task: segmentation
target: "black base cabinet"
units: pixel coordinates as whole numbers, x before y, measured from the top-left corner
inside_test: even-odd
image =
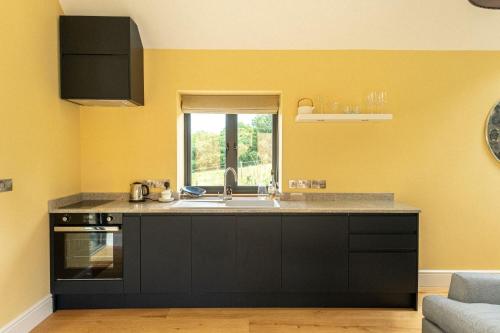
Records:
[[[191,290],[191,218],[188,216],[180,216],[173,215],[169,216],[142,216],[140,238],[141,236],[140,256],[141,260],[140,271],[140,292],[145,294],[152,293],[189,293]]]
[[[266,293],[275,292],[281,289],[282,274],[281,263],[281,216],[276,216],[268,215],[266,216],[236,216],[236,233],[237,245],[236,243],[237,265],[236,269],[237,275],[237,292],[244,293]]]
[[[282,219],[283,250],[282,271],[283,290],[290,292],[319,292],[346,291],[348,287],[348,215],[301,215],[289,216],[285,215]]]
[[[147,214],[125,216],[123,222],[124,256],[124,278],[118,289],[110,286],[109,281],[84,281],[81,288],[89,287],[83,292],[66,292],[64,287],[53,288],[56,309],[77,308],[183,307],[417,307],[418,269],[418,214],[250,214],[162,215]]]
[[[272,292],[279,291],[281,287],[281,218],[277,216],[258,216],[248,215],[242,216],[214,215],[209,216],[192,216],[192,236],[193,292],[197,294],[212,293],[223,293]]]
[[[236,290],[236,225],[234,216],[214,215],[208,216],[195,216],[191,217],[192,223],[192,271],[193,275],[192,280],[193,291],[199,293],[232,292]]]

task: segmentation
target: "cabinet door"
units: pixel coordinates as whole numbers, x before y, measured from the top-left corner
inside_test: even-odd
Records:
[[[283,216],[283,286],[286,291],[322,292],[347,290],[348,284],[348,220],[346,215],[298,215],[294,216]]]
[[[129,76],[129,55],[61,55],[61,97],[67,99],[126,99],[130,97]]]
[[[123,242],[125,246],[123,247],[124,269],[123,273],[124,291],[125,293],[140,294],[140,247],[141,223],[140,216],[124,216],[122,229],[123,231]]]
[[[279,291],[281,287],[281,216],[262,215],[260,216],[237,216],[237,269],[238,291],[245,292],[262,292]]]
[[[409,292],[413,293],[417,292],[417,270],[418,268],[416,251],[407,253],[350,253],[349,286],[351,291],[368,292]]]
[[[143,216],[141,223],[141,293],[183,293],[190,292],[191,274],[191,218],[188,216],[180,216],[171,215],[167,216]]]
[[[106,17],[60,16],[60,49],[62,54],[128,54],[130,46],[130,26],[131,22],[130,18],[124,17]]]
[[[217,292],[230,292],[236,290],[236,217],[225,215],[211,215],[207,216],[192,216],[192,258],[193,290],[198,293]]]

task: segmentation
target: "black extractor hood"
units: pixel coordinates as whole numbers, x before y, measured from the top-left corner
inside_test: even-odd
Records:
[[[60,88],[61,98],[81,105],[96,106],[137,106],[144,105],[143,54],[143,48],[138,28],[134,21],[128,17],[80,16],[60,16]]]
[[[500,9],[500,0],[469,0],[471,3],[477,6],[485,8],[496,9]]]

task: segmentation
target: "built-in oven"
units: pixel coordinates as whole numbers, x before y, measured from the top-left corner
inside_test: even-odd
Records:
[[[123,278],[123,263],[122,214],[88,213],[76,213],[74,214],[56,214],[53,226],[53,254],[54,274],[56,280],[118,280]]]

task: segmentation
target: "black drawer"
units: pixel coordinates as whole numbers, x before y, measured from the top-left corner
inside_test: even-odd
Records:
[[[417,292],[417,252],[410,253],[351,253],[349,257],[349,287],[350,291],[363,292],[409,292],[413,293]]]
[[[408,250],[417,250],[417,238],[415,234],[412,235],[408,234],[399,234],[389,235],[350,235],[349,247],[350,251],[395,251],[399,250],[403,251]]]
[[[121,294],[124,292],[123,281],[121,280],[56,280],[54,284],[52,292],[55,294]]]
[[[369,215],[363,214],[365,215],[350,215],[350,233],[367,234],[415,234],[418,229],[418,215],[414,214],[399,215],[397,214],[383,214]]]

